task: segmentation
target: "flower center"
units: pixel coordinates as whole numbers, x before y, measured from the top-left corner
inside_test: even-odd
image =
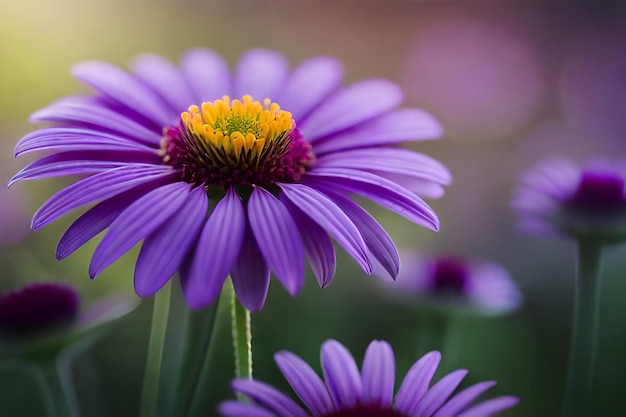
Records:
[[[624,180],[620,175],[613,173],[583,172],[577,190],[570,203],[584,209],[599,210],[608,210],[622,206],[625,202],[624,193]]]
[[[383,407],[377,404],[370,404],[366,405],[358,404],[351,408],[332,412],[332,413],[324,415],[323,417],[407,417],[399,411]]]
[[[165,129],[161,149],[163,161],[181,170],[182,179],[191,183],[209,185],[269,185],[278,182],[296,182],[304,172],[313,158],[309,144],[303,140],[290,113],[282,110],[278,104],[265,99],[263,104],[246,95],[240,100],[232,100],[227,96],[213,102],[203,102],[200,108],[194,104],[181,114],[181,121],[179,125]]]
[[[460,259],[450,256],[445,256],[436,260],[432,266],[432,291],[439,294],[458,295],[464,293],[468,286],[469,282],[469,273],[466,264]]]
[[[51,328],[71,321],[77,317],[79,305],[79,296],[70,286],[53,283],[35,283],[15,291],[0,294],[0,335],[9,337],[26,335]]]

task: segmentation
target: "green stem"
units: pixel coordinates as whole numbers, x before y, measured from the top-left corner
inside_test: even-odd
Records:
[[[206,406],[208,380],[214,379],[212,375],[208,374],[206,369],[209,365],[209,354],[217,312],[218,302],[197,311],[191,310],[185,300],[180,282],[174,280],[171,285],[171,290],[167,326],[163,348],[161,363],[156,414],[151,417],[188,417],[210,413]]]
[[[599,299],[601,281],[600,277],[602,252],[602,246],[597,243],[580,240],[578,244],[578,268],[576,277],[573,325],[569,365],[562,417],[580,417],[592,415],[591,403],[592,399],[592,383],[595,361],[598,333]]]
[[[154,417],[157,412],[157,405],[159,390],[159,378],[161,367],[167,324],[170,301],[171,283],[169,283],[155,295],[154,301],[151,330],[148,349],[147,360],[143,384],[140,417]]]
[[[243,307],[236,296],[234,290],[232,290],[232,307],[231,311],[233,338],[235,357],[235,373],[237,378],[252,378],[252,355],[251,332],[251,321],[249,311]]]
[[[79,415],[76,397],[73,388],[71,378],[66,374],[71,370],[63,364],[53,361],[51,362],[39,365],[43,381],[47,390],[47,400],[50,416],[59,417],[76,417]]]
[[[211,376],[207,369],[210,365],[209,353],[213,335],[219,302],[216,302],[200,311],[192,311],[187,307],[186,330],[183,354],[185,359],[179,372],[181,396],[184,395],[182,416],[205,415],[208,411],[202,409],[203,401],[206,397],[205,385],[211,380]]]

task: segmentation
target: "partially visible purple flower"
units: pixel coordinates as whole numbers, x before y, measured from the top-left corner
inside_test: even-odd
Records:
[[[102,298],[83,311],[80,307],[80,296],[71,285],[55,282],[30,283],[19,289],[0,293],[0,356],[27,348],[31,350],[40,348],[49,349],[59,348],[77,339],[83,333],[119,318],[133,310],[138,303],[128,298],[120,296],[111,296]]]
[[[450,180],[448,169],[434,159],[396,146],[400,142],[439,138],[442,128],[432,116],[417,109],[398,109],[404,95],[397,85],[385,80],[371,79],[342,88],[342,64],[328,56],[308,59],[291,71],[285,57],[269,50],[252,50],[242,56],[233,74],[220,56],[208,49],[195,49],[186,53],[178,66],[156,55],[142,55],[133,62],[131,73],[104,62],[86,62],[73,67],[73,75],[96,91],[96,95],[67,97],[33,114],[31,121],[56,123],[21,138],[15,149],[16,156],[36,151],[51,152],[17,173],[10,182],[67,175],[87,176],[52,196],[36,213],[31,225],[34,231],[83,206],[98,203],[72,224],[58,243],[57,259],[65,258],[105,229],[109,229],[93,255],[88,274],[94,278],[140,241],[144,241],[136,263],[134,279],[136,293],[144,298],[153,295],[178,271],[186,299],[191,308],[202,308],[215,300],[229,274],[240,302],[252,312],[263,308],[272,272],[293,297],[302,288],[306,257],[321,287],[329,284],[335,275],[335,254],[331,237],[351,255],[367,274],[376,258],[394,276],[399,269],[397,250],[386,232],[351,196],[363,196],[429,229],[438,230],[437,214],[406,185],[415,183],[420,196],[439,197]]]
[[[473,259],[452,255],[428,255],[404,251],[400,253],[402,267],[395,283],[382,270],[378,275],[385,278],[384,287],[397,297],[408,303],[431,309],[455,310],[485,314],[503,314],[511,312],[520,307],[523,297],[517,286],[506,269],[495,262]]]
[[[227,400],[218,407],[221,414],[228,417],[445,417],[489,417],[514,406],[518,401],[517,397],[503,396],[476,403],[477,397],[496,384],[495,381],[480,382],[453,395],[469,371],[461,369],[450,373],[429,388],[441,358],[439,352],[434,351],[425,355],[411,367],[394,397],[395,373],[395,359],[391,346],[383,341],[372,341],[366,352],[362,368],[360,373],[353,357],[347,349],[337,341],[327,340],[322,347],[321,360],[324,382],[300,357],[285,351],[275,354],[275,362],[304,406],[298,404],[274,388],[260,381],[242,379],[233,381],[233,389],[253,399],[250,404]]]
[[[564,160],[550,160],[542,163],[525,173],[511,203],[519,215],[521,229],[526,232],[553,235],[568,235],[578,238],[599,240],[606,243],[626,240],[626,161],[614,162],[599,159],[590,161],[582,167],[572,162]]]
[[[541,60],[532,44],[510,25],[491,19],[469,19],[457,16],[443,16],[424,25],[417,25],[415,35],[409,51],[405,71],[407,94],[418,105],[429,108],[439,118],[446,129],[446,137],[461,140],[491,140],[504,138],[513,134],[528,123],[538,111],[545,92],[545,82]]]
[[[626,69],[626,54],[624,50],[626,43],[626,31],[623,25],[608,25],[592,33],[586,34],[565,59],[560,79],[560,97],[564,115],[583,135],[594,138],[593,144],[597,147],[599,142],[612,142],[618,146],[622,146],[626,129],[626,84],[624,80]]]
[[[0,336],[20,336],[31,333],[44,331],[51,328],[68,324],[75,320],[78,315],[80,301],[78,293],[69,285],[57,283],[33,283],[15,291],[0,293]]]

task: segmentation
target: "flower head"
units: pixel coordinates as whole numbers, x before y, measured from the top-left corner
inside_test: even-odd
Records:
[[[419,305],[425,308],[448,311],[473,312],[481,314],[502,314],[514,311],[521,305],[523,296],[505,268],[493,262],[473,259],[452,255],[420,255],[402,251],[401,256],[403,267],[394,283],[384,273],[378,274],[385,278],[384,287],[395,296],[413,305]]]
[[[87,332],[122,316],[134,309],[137,303],[125,297],[113,296],[102,298],[86,309],[81,311],[80,297],[77,291],[70,285],[56,282],[30,283],[19,289],[0,293],[0,357],[17,352],[55,351],[72,342]]]
[[[438,197],[451,178],[445,167],[427,156],[395,147],[397,142],[438,138],[442,130],[430,115],[416,109],[396,109],[403,97],[397,86],[385,80],[366,80],[342,89],[342,69],[336,60],[324,57],[309,59],[290,72],[285,58],[271,51],[253,50],[241,57],[233,76],[222,58],[210,50],[198,49],[185,53],[179,67],[155,55],[139,56],[132,65],[132,74],[103,62],[86,62],[73,67],[74,76],[96,90],[96,96],[64,98],[33,114],[32,122],[55,122],[55,126],[38,130],[21,139],[16,148],[16,156],[43,149],[52,153],[23,168],[11,181],[66,175],[88,175],[51,197],[34,216],[31,227],[36,230],[79,207],[98,202],[69,227],[58,245],[57,258],[63,259],[98,234],[108,228],[92,259],[89,272],[92,279],[143,239],[135,270],[135,291],[141,296],[152,296],[178,271],[187,301],[192,308],[204,307],[216,298],[229,274],[241,303],[251,311],[261,310],[266,297],[271,271],[294,297],[302,286],[306,256],[321,286],[329,285],[335,273],[335,255],[331,237],[349,253],[368,274],[373,256],[394,276],[398,271],[398,254],[386,231],[350,197],[354,194],[364,196],[424,227],[437,230],[438,218],[420,197],[403,186],[415,182],[421,196]]]
[[[591,239],[606,243],[620,242],[626,239],[626,162],[618,163],[601,160],[594,160],[581,167],[571,162],[562,160],[551,160],[542,163],[524,175],[513,199],[513,205],[520,217],[522,230],[533,233],[569,235],[581,239]]]
[[[302,407],[272,387],[259,381],[237,379],[231,384],[235,390],[251,398],[251,405],[228,400],[220,405],[220,413],[228,417],[308,417],[312,416],[321,417],[488,417],[515,405],[519,399],[509,396],[502,396],[476,404],[472,404],[483,392],[495,385],[494,380],[475,384],[452,396],[468,372],[464,370],[458,370],[449,374],[429,388],[441,358],[439,352],[430,352],[417,361],[408,372],[394,398],[395,372],[395,358],[390,345],[383,341],[372,341],[367,350],[360,373],[351,353],[337,341],[329,340],[321,347],[321,363],[325,382],[299,357],[289,352],[280,352],[275,355],[277,365],[304,406]]]
[[[70,323],[77,317],[79,308],[79,295],[71,286],[57,283],[34,283],[15,291],[0,293],[0,335],[21,335],[46,330],[53,327]]]

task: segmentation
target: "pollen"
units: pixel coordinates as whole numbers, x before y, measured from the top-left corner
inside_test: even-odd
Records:
[[[162,147],[163,161],[183,170],[183,178],[190,182],[221,185],[230,184],[250,185],[255,184],[269,184],[281,181],[295,181],[305,170],[308,162],[312,157],[309,144],[304,141],[297,129],[291,113],[280,108],[278,104],[266,98],[262,103],[255,100],[247,94],[240,99],[231,100],[227,95],[213,102],[203,102],[201,106],[191,105],[181,116],[180,126],[165,129]]]
[[[281,110],[278,104],[265,99],[263,105],[247,94],[242,100],[232,100],[227,96],[213,102],[203,102],[200,109],[197,105],[189,106],[188,111],[181,114],[181,118],[187,130],[198,139],[205,142],[207,146],[221,149],[224,154],[234,158],[238,161],[244,158],[249,162],[257,162],[266,147],[270,147],[283,139],[295,128],[291,113]]]

